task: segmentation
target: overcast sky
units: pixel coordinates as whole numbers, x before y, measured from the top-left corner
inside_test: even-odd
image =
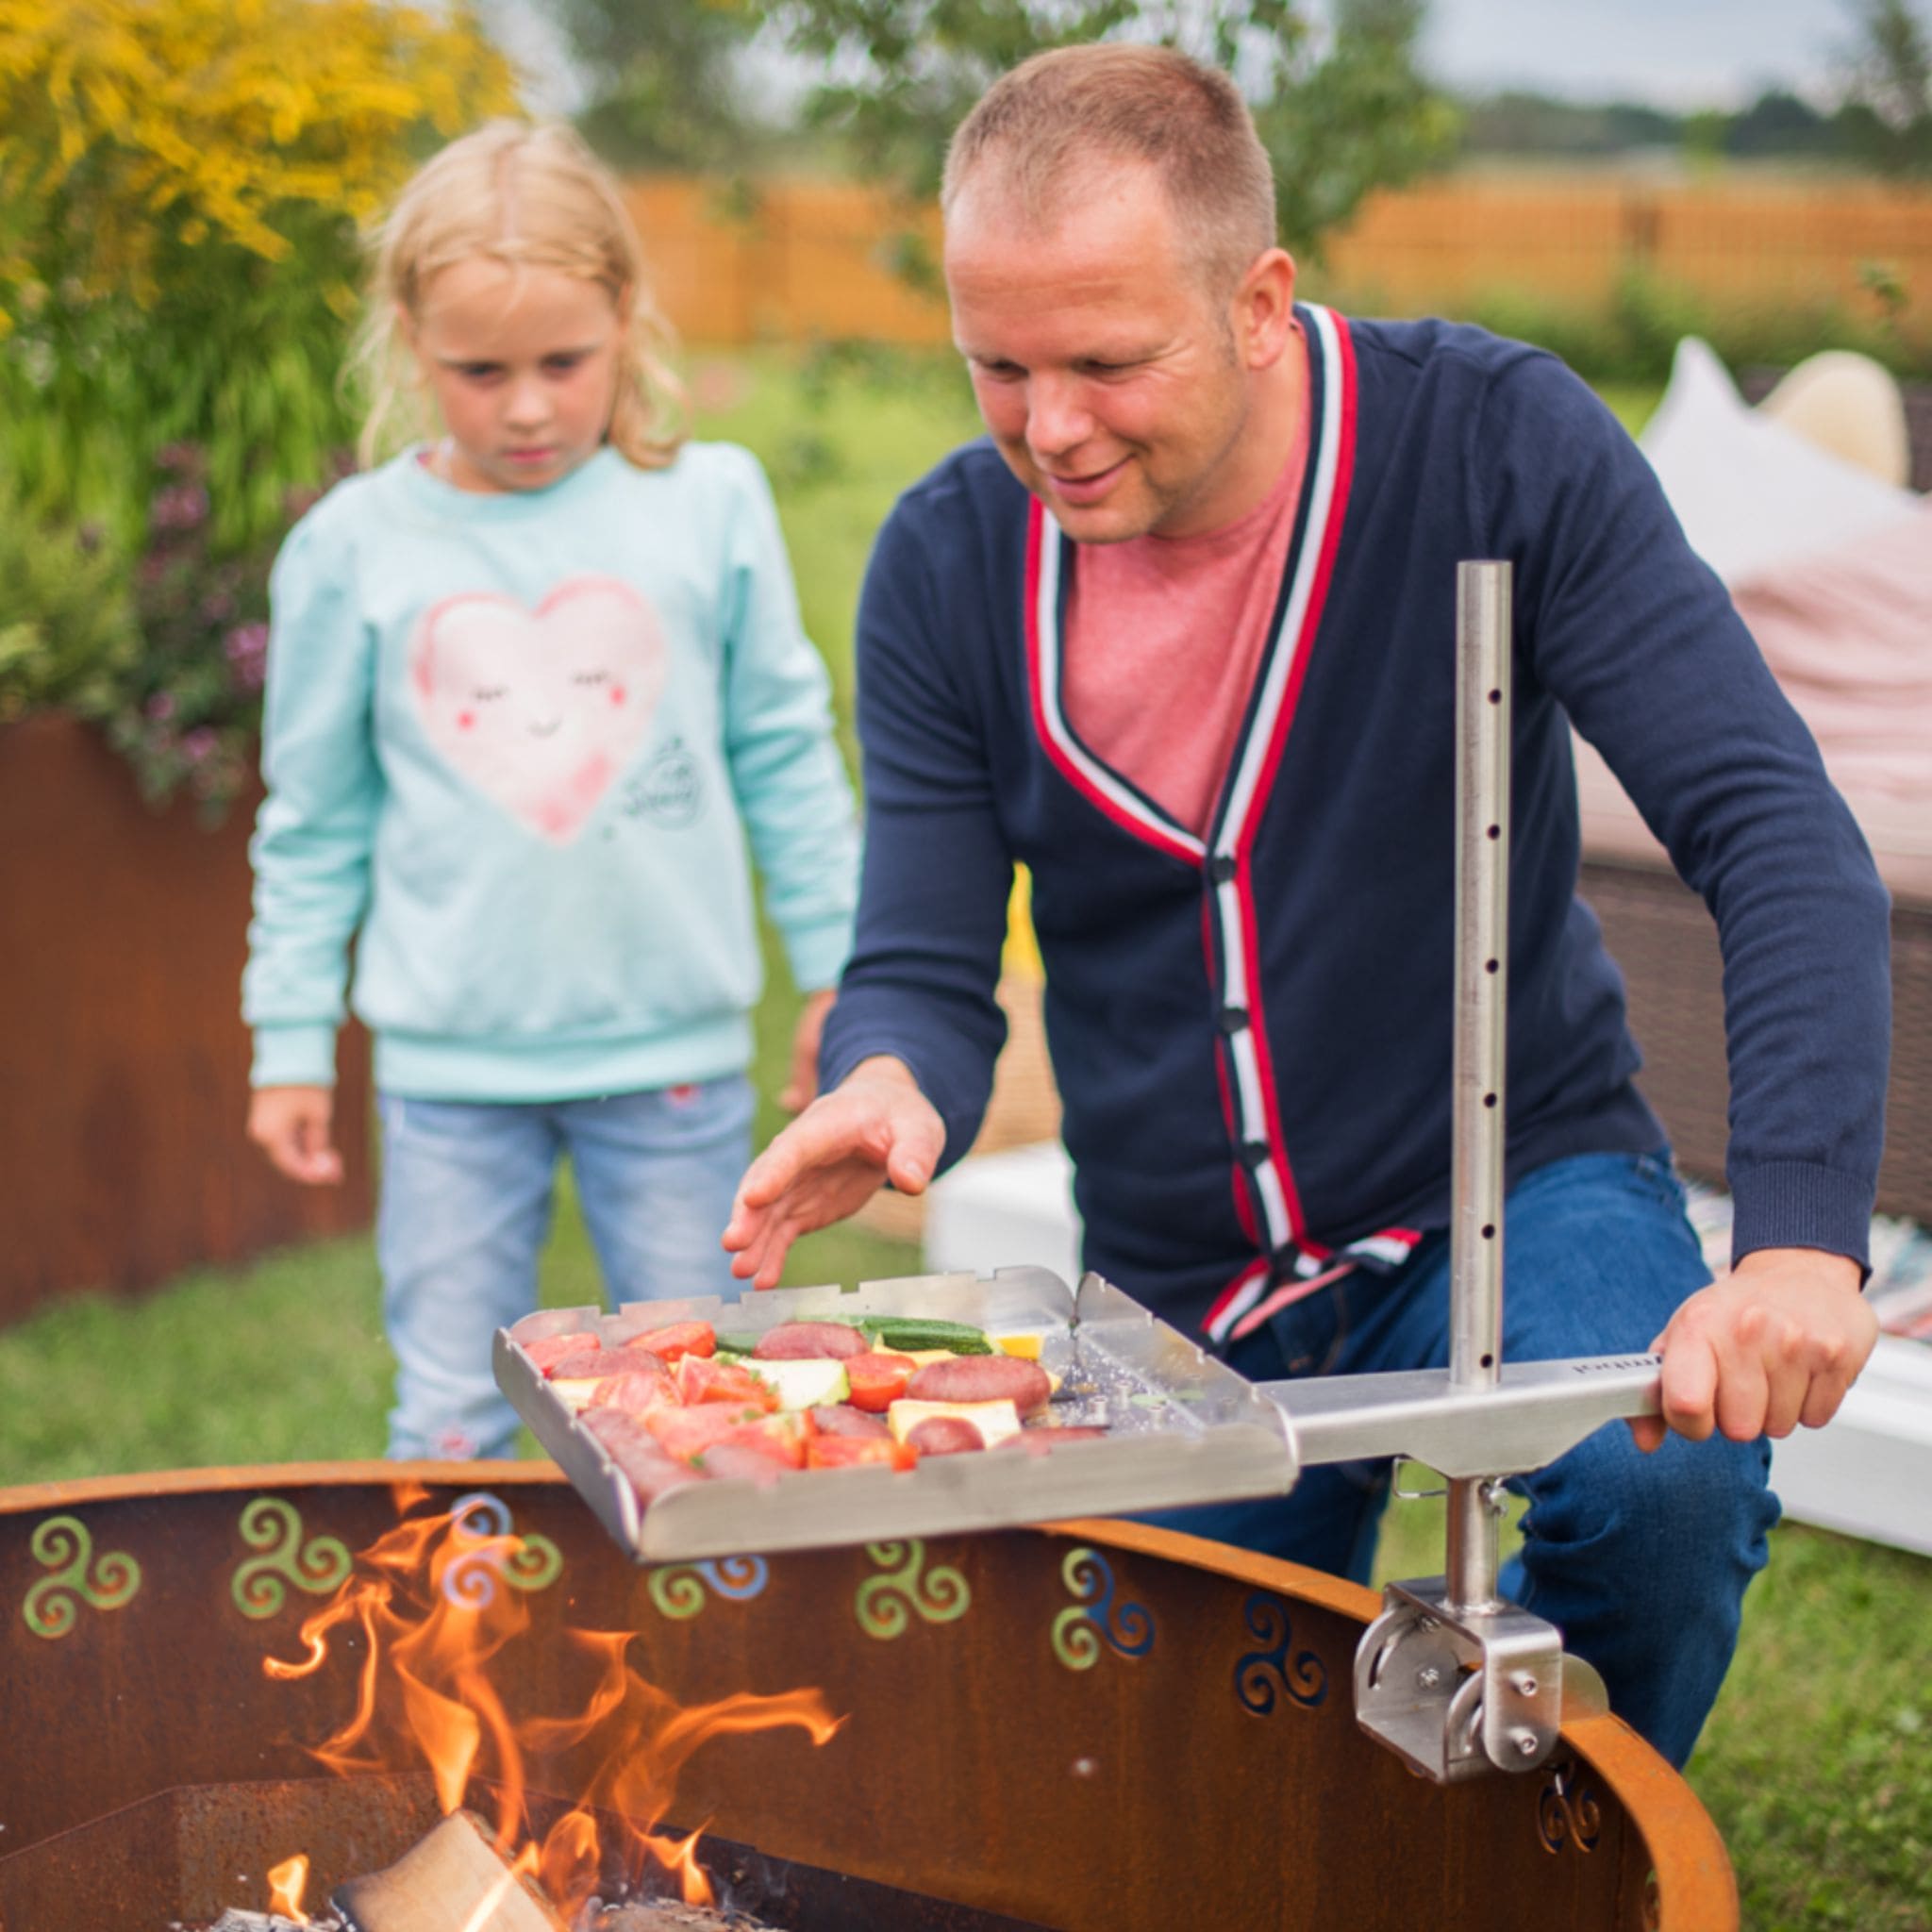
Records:
[[[1634,99],[1672,107],[1746,105],[1772,84],[1807,94],[1829,91],[1840,54],[1854,37],[1852,14],[1840,0],[1429,0],[1424,42],[1426,63],[1441,79],[1461,91],[1485,92],[1518,86],[1590,100]]]
[[[1429,0],[1424,43],[1425,63],[1440,80],[1462,92],[1518,87],[1586,100],[1631,99],[1667,107],[1740,107],[1774,84],[1820,99],[1831,95],[1840,55],[1855,36],[1847,0]],[[536,79],[537,105],[549,111],[570,111],[577,96],[541,0],[490,0],[489,17]],[[1308,0],[1311,13],[1325,11],[1321,0]]]

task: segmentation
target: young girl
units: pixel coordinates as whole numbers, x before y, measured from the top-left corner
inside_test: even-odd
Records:
[[[242,1004],[255,1039],[250,1133],[282,1172],[307,1183],[337,1180],[330,1096],[349,943],[357,938],[353,1008],[373,1032],[385,1163],[377,1238],[388,1331],[400,1362],[390,1453],[451,1458],[510,1453],[516,1422],[491,1375],[491,1333],[532,1307],[558,1155],[570,1155],[586,1218],[614,1300],[736,1291],[719,1239],[749,1153],[751,1012],[761,988],[745,836],[806,1004],[786,1104],[808,1099],[818,1032],[848,945],[857,857],[852,798],[829,729],[827,675],[804,634],[768,485],[745,451],[682,441],[676,390],[654,351],[664,331],[641,291],[639,242],[615,186],[570,131],[497,123],[444,149],[407,188],[382,233],[364,350],[375,385],[359,476],[337,488],[292,530],[275,568],[255,902]],[[411,398],[441,433],[370,471],[387,422]]]

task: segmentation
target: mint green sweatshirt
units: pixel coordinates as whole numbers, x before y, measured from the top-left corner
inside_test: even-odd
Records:
[[[374,1032],[377,1086],[409,1097],[511,1102],[567,1099],[708,1079],[744,1068],[761,981],[746,837],[796,981],[809,991],[833,985],[849,948],[858,840],[849,785],[830,733],[827,674],[802,629],[774,508],[756,458],[733,446],[692,444],[663,471],[640,471],[609,448],[542,491],[491,495],[461,491],[433,477],[413,451],[335,489],[294,527],[275,565],[263,749],[267,791],[251,845],[257,883],[242,1008],[255,1035],[254,1084],[329,1084],[354,939],[353,1010]]]

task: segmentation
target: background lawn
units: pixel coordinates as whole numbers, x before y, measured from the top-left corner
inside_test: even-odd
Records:
[[[1927,1932],[1932,1911],[1932,1562],[1790,1525],[1774,1534],[1772,1566],[1750,1594],[1739,1658],[1690,1772],[1732,1850],[1750,1932],[1852,1926],[1862,1932]],[[380,1455],[391,1360],[380,1333],[372,1244],[358,1237],[276,1256],[241,1272],[197,1274],[136,1302],[80,1296],[0,1334],[0,1484],[159,1468]],[[850,719],[849,639],[859,577],[875,530],[894,493],[976,426],[963,380],[952,364],[902,356],[873,357],[827,383],[827,364],[773,356],[692,359],[691,386],[704,433],[742,440],[764,458],[779,496],[808,627],[831,663],[845,730]],[[831,1230],[799,1245],[788,1281],[851,1281],[919,1270],[917,1250],[851,1230]],[[554,1306],[599,1300],[597,1270],[564,1176],[543,1271],[543,1297]],[[1391,1508],[1378,1575],[1427,1574],[1441,1569],[1440,1506],[1407,1502]],[[778,1088],[796,1001],[767,939],[773,988],[759,1017],[758,1086],[767,1096]],[[1653,391],[1614,390],[1606,398],[1633,430],[1656,402]],[[769,1135],[778,1117],[766,1100],[759,1133]]]

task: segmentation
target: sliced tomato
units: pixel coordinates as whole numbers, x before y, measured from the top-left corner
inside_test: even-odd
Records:
[[[889,1437],[856,1437],[817,1434],[807,1443],[807,1464],[809,1469],[879,1465],[905,1472],[917,1466],[918,1451]]]
[[[716,1354],[716,1332],[708,1323],[691,1321],[675,1324],[630,1338],[623,1345],[627,1348],[644,1350],[670,1364],[689,1356],[708,1357]]]
[[[546,1377],[554,1381],[593,1381],[618,1374],[625,1366],[619,1351],[601,1349],[593,1341],[591,1347],[578,1349],[553,1359],[545,1369]]]
[[[892,1353],[871,1351],[849,1357],[844,1364],[850,1387],[850,1401],[855,1407],[873,1413],[884,1413],[892,1402],[904,1396],[909,1381],[919,1365],[908,1357]]]
[[[773,1415],[740,1424],[722,1439],[720,1445],[749,1450],[786,1469],[802,1469],[807,1465],[808,1445],[812,1434],[808,1422],[800,1414],[794,1412]],[[712,1451],[706,1450],[704,1466],[717,1473],[709,1458]]]
[[[529,1341],[523,1345],[525,1354],[540,1372],[547,1373],[553,1364],[573,1354],[597,1350],[602,1346],[599,1338],[591,1331],[574,1331]]]
[[[775,1410],[779,1405],[778,1391],[738,1363],[720,1363],[696,1355],[687,1355],[678,1363],[676,1374],[677,1391],[686,1405],[724,1403],[753,1407],[764,1411]]]
[[[643,1372],[627,1371],[598,1380],[589,1407],[592,1411],[614,1407],[640,1416],[656,1407],[675,1403],[677,1399],[668,1375],[658,1371]]]
[[[756,1424],[762,1417],[757,1408],[717,1403],[689,1408],[664,1407],[650,1410],[643,1419],[644,1424],[672,1457],[688,1461],[749,1424]]]

